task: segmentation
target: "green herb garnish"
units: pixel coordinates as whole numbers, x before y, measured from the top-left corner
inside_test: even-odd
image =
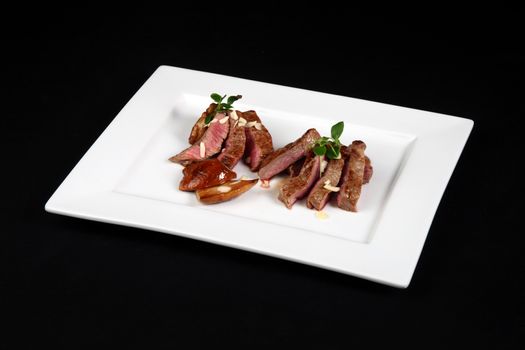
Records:
[[[314,153],[318,156],[326,155],[330,159],[340,159],[340,152],[341,144],[339,139],[343,132],[344,128],[344,123],[345,122],[341,121],[332,126],[331,131],[331,137],[327,137],[323,136],[316,141],[313,148]]]
[[[229,111],[233,110],[233,103],[243,97],[241,95],[231,96],[227,98],[226,102],[223,102],[227,95],[222,96],[216,93],[212,93],[210,96],[217,104],[215,110],[207,115],[205,119],[205,125],[209,124],[213,119],[217,113]]]

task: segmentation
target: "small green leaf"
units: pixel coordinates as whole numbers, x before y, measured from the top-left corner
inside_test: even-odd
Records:
[[[326,152],[326,147],[322,146],[317,146],[313,148],[314,153],[318,156],[323,156]]]
[[[344,123],[345,122],[341,121],[332,126],[331,131],[331,135],[334,140],[338,140],[341,135],[342,135],[344,128]]]
[[[221,102],[223,98],[218,94],[216,93],[212,93],[210,97],[216,102],[219,103]]]
[[[327,149],[326,153],[328,158],[331,159],[337,159],[339,156],[339,149],[336,148],[331,145],[327,148]]]
[[[222,104],[222,106],[223,110],[227,110],[232,109],[232,105],[228,103],[224,103],[226,104]]]
[[[232,104],[236,101],[240,99],[241,98],[243,97],[240,95],[235,95],[237,96],[232,96],[228,97],[227,102],[227,104],[231,105]]]
[[[315,143],[315,145],[318,145],[323,146],[327,144],[328,143],[330,139],[327,137],[320,137]]]
[[[205,119],[205,124],[209,124],[213,118],[214,118],[215,114],[213,111],[212,113],[208,114]]]

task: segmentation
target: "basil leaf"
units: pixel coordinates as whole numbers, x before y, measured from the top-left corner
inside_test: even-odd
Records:
[[[227,102],[227,104],[231,105],[232,104],[239,99],[243,97],[240,95],[235,95],[237,96],[232,96],[228,97]]]
[[[322,146],[317,146],[313,148],[314,153],[318,156],[323,156],[326,152],[326,147]]]
[[[223,98],[218,94],[216,93],[212,93],[210,97],[216,102],[219,103],[221,102]]]
[[[337,159],[339,154],[339,151],[335,149],[336,148],[329,146],[331,147],[327,147],[328,149],[326,151],[327,157],[330,159]]]
[[[331,131],[331,135],[334,140],[337,140],[342,135],[344,128],[344,123],[345,122],[341,121],[332,126]]]

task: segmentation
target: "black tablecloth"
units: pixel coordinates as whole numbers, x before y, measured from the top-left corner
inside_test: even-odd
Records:
[[[216,16],[216,11],[164,11],[160,8],[129,16],[102,14],[80,16],[78,12],[56,13],[50,18],[35,14],[6,29],[6,105],[10,107],[2,117],[4,190],[2,209],[1,317],[8,326],[0,338],[3,349],[32,342],[73,349],[107,345],[146,348],[152,345],[211,348],[222,345],[250,348],[298,347],[313,348],[362,348],[382,343],[399,346],[414,345],[432,349],[448,345],[479,346],[517,344],[524,331],[523,304],[523,264],[515,239],[521,229],[514,221],[520,217],[520,166],[523,156],[514,153],[522,138],[516,137],[523,115],[523,82],[521,45],[514,20],[505,21],[498,31],[481,19],[462,27],[461,20],[407,22],[373,16],[321,17],[278,14],[271,9],[246,16]],[[317,268],[165,234],[53,215],[44,212],[44,203],[111,120],[159,65],[177,66],[466,117],[475,120],[475,126],[439,206],[409,289],[398,289]]]

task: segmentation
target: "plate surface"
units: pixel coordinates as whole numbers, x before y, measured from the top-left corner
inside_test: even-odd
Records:
[[[329,269],[400,287],[408,286],[439,202],[473,125],[471,120],[390,105],[161,65],[122,110],[79,162],[49,200],[45,208],[49,212],[170,233],[270,255]],[[363,188],[358,213],[345,212],[332,205],[326,207],[327,219],[321,220],[300,201],[289,211],[277,199],[278,178],[273,180],[270,190],[257,187],[233,201],[211,206],[201,205],[192,193],[180,192],[177,187],[182,175],[181,167],[168,161],[170,156],[187,147],[187,137],[196,119],[209,103],[210,92],[244,95],[235,108],[242,110],[255,109],[274,138],[274,146],[279,147],[297,138],[308,128],[315,127],[323,135],[329,135],[331,125],[340,120],[345,121],[345,130],[341,139],[346,145],[357,139],[365,140],[374,169],[372,181]],[[256,177],[240,163],[235,169],[239,176]]]

